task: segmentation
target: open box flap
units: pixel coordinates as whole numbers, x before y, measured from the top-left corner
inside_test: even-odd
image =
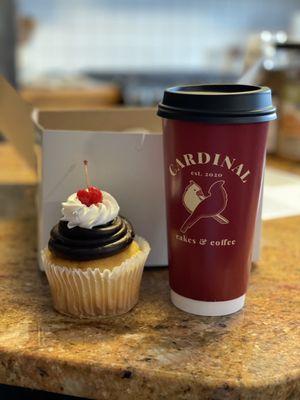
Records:
[[[36,170],[36,161],[34,153],[35,127],[31,118],[32,108],[29,104],[26,103],[2,76],[0,76],[0,132],[4,134],[13,144],[18,151],[32,169]]]
[[[22,99],[19,95],[1,75],[0,77],[0,130],[13,144],[24,159],[26,160],[30,167],[36,171],[36,160],[34,152],[35,135],[37,127],[42,130],[51,131],[78,131],[82,132],[87,131],[97,131],[133,133],[161,133],[161,119],[156,116],[156,108],[121,107],[107,108],[96,110],[75,110],[61,111],[57,110],[47,111],[42,111],[34,110],[35,114],[33,116],[33,108]]]
[[[127,107],[114,107],[95,110],[74,110],[60,111],[56,110],[48,111],[39,111],[37,118],[37,122],[43,130],[56,131],[86,131],[95,132],[99,131],[114,132],[133,132],[142,133],[146,131],[156,133],[161,132],[161,119],[157,117],[155,108]]]

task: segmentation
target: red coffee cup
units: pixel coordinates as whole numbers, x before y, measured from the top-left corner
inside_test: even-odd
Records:
[[[165,91],[163,101],[159,104],[158,115],[163,117],[165,177],[170,285],[171,289],[171,299],[175,306],[192,314],[214,316],[234,313],[243,307],[249,278],[254,232],[264,165],[268,122],[276,118],[276,111],[272,104],[270,88],[245,85],[216,85],[176,86]]]

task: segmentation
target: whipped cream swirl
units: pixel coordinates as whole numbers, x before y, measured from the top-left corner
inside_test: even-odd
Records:
[[[96,204],[98,205],[93,204],[89,207],[82,203],[78,198],[76,193],[74,193],[68,197],[67,201],[62,203],[62,211],[63,217],[60,219],[63,221],[68,221],[67,228],[73,228],[77,226],[83,228],[91,229],[92,228],[99,225],[103,225],[113,220],[118,216],[119,210],[119,206],[115,198],[108,193],[104,191],[102,191],[103,198],[102,203]]]

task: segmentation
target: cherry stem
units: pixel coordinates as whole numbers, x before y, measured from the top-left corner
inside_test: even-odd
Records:
[[[90,181],[88,171],[88,161],[86,160],[83,161],[84,164],[84,168],[85,176],[87,187],[88,189],[90,186]]]

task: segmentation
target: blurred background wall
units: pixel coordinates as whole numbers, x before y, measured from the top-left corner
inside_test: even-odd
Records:
[[[93,108],[123,104],[148,106],[158,103],[165,87],[181,83],[234,82],[241,80],[245,83],[265,84],[272,87],[275,100],[295,115],[296,108],[300,127],[300,99],[298,95],[300,89],[300,0],[99,0],[0,0],[0,71],[12,82],[16,82],[23,97],[35,106],[41,108]]]
[[[119,72],[130,71],[221,71],[239,73],[242,67],[242,58],[248,38],[251,34],[265,30],[275,31],[282,30],[287,31],[293,29],[296,11],[300,8],[299,0],[163,0],[18,0],[16,5],[19,14],[32,19],[34,25],[31,38],[22,47],[18,54],[19,79],[24,82],[33,79],[38,75],[51,71],[77,72],[82,70]]]
[[[153,106],[160,100],[165,87],[187,83],[236,82],[265,85],[272,87],[274,101],[278,107],[279,120],[271,124],[268,150],[300,161],[300,0],[0,0],[0,72],[16,85],[25,100],[40,109],[93,109],[119,105],[140,106]]]

